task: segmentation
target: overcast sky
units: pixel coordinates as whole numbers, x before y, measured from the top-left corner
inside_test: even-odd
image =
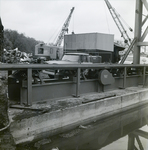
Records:
[[[121,35],[111,16],[107,7],[104,0],[81,0],[83,1],[75,0],[76,1],[70,0],[63,1],[61,0],[0,0],[0,13],[1,19],[5,29],[9,29],[18,31],[20,33],[24,33],[26,37],[31,37],[37,40],[43,41],[46,43],[54,43],[57,36],[70,12],[71,8],[75,7],[72,17],[70,21],[69,30],[69,34],[74,31],[76,34],[81,33],[89,33],[96,32],[101,33],[114,34],[114,40],[122,40]],[[135,19],[135,6],[136,0],[108,0],[111,4],[129,26],[134,29]],[[129,32],[129,35],[132,39],[134,34]],[[123,22],[124,27],[128,30],[127,25]]]

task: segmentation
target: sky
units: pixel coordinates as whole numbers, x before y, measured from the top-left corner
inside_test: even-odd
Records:
[[[64,0],[66,1],[60,0],[0,0],[0,15],[4,29],[9,29],[18,31],[19,33],[23,33],[24,35],[46,43],[55,43],[56,39],[59,34],[61,29],[69,14],[72,7],[76,7],[75,8],[70,21],[68,34],[71,34],[73,31],[75,34],[86,33],[93,33],[95,32],[100,33],[113,34],[115,40],[123,40],[119,31],[115,23],[112,18],[110,13],[104,0]],[[131,27],[134,31],[135,17],[135,6],[136,0],[108,0],[111,4],[120,15],[119,18],[125,20],[122,22],[130,37],[133,38],[134,34],[128,31],[128,27]]]

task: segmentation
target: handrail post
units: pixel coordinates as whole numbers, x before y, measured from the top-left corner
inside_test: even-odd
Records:
[[[8,76],[12,74],[12,70],[8,70]]]
[[[28,106],[32,105],[32,69],[28,68],[27,71],[27,104]]]
[[[79,97],[80,84],[80,68],[77,68],[77,76],[76,89],[76,97]]]
[[[146,67],[144,65],[143,70],[143,88],[145,84],[145,79]]]
[[[128,68],[124,67],[124,73],[123,84],[123,88],[126,88],[126,79],[127,69]]]

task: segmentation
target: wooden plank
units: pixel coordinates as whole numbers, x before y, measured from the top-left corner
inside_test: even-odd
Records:
[[[88,103],[94,101],[96,101],[108,98],[113,97],[115,97],[117,95],[113,93],[109,93],[103,96],[98,97],[94,97],[92,96],[86,99],[86,98],[81,102],[83,103]]]

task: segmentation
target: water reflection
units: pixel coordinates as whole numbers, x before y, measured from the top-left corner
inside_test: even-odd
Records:
[[[36,141],[28,145],[18,146],[17,150],[24,148],[24,149],[28,149],[35,150],[33,149],[46,150],[50,150],[57,147],[60,150],[97,150],[105,146],[135,130],[142,127],[142,126],[146,125],[146,118],[148,118],[148,105],[142,105],[144,106],[137,107],[133,109],[127,110],[122,112],[117,115],[114,115],[110,117],[98,120],[86,125],[81,125],[78,127],[70,131],[54,136],[42,137],[44,138],[39,140],[41,141]]]

